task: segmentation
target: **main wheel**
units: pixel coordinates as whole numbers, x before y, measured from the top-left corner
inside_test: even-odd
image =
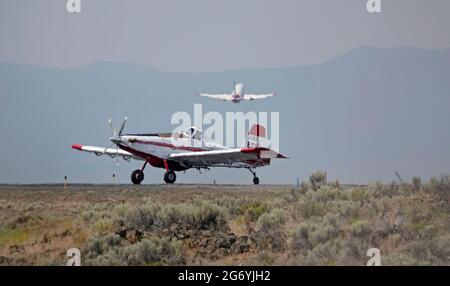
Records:
[[[175,172],[171,171],[173,170],[168,170],[164,175],[164,181],[168,184],[173,184],[176,180],[176,176]]]
[[[260,184],[259,183],[259,178],[255,176],[253,179],[253,183],[256,185]]]
[[[143,181],[144,177],[144,173],[140,169],[136,169],[138,170],[133,171],[131,175],[131,180],[133,183],[134,184],[139,184]]]

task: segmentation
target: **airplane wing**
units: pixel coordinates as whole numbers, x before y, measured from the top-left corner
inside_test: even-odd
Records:
[[[110,148],[91,146],[87,146],[76,144],[72,145],[73,150],[74,149],[90,153],[93,153],[98,156],[104,155],[108,155],[112,158],[114,158],[117,156],[121,157],[126,160],[132,159],[143,160],[143,158],[137,156],[124,150],[114,148]]]
[[[248,100],[261,99],[273,96],[276,94],[274,93],[271,93],[267,94],[244,94],[244,100]]]
[[[231,94],[214,94],[200,93],[199,95],[201,96],[208,97],[212,98],[217,99],[228,101],[232,100],[231,99]]]
[[[169,158],[186,165],[197,166],[208,166],[221,164],[244,163],[247,161],[257,161],[262,159],[285,158],[285,156],[267,148],[256,147],[254,148],[238,148],[221,150],[205,151],[196,152],[178,153],[171,154]]]

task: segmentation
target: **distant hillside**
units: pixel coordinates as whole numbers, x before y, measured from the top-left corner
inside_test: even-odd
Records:
[[[69,145],[76,143],[108,146],[109,129],[106,121],[111,116],[117,126],[126,114],[129,118],[127,131],[168,131],[174,128],[170,123],[171,115],[177,111],[186,111],[193,114],[193,103],[203,103],[204,114],[212,109],[223,114],[227,111],[279,111],[281,124],[281,151],[289,156],[290,160],[275,162],[269,167],[257,171],[263,183],[295,183],[296,178],[304,179],[306,175],[317,169],[327,170],[330,178],[352,183],[393,179],[395,169],[407,180],[414,175],[426,177],[450,171],[450,134],[448,127],[450,120],[450,50],[430,51],[411,48],[383,49],[364,47],[318,65],[279,68],[253,69],[205,73],[165,73],[137,64],[99,62],[78,69],[60,70],[4,63],[0,65],[0,131],[1,137],[0,182],[58,182],[66,175],[75,182],[108,182],[113,172],[118,174],[121,182],[129,182],[129,172],[137,167],[137,163],[123,163],[117,168],[113,160],[101,159],[72,151]],[[279,96],[265,100],[236,105],[197,97],[195,93],[201,91],[222,92],[231,90],[233,80],[245,82],[248,92],[277,91]],[[191,171],[179,177],[179,182],[211,182],[214,178],[219,183],[251,183],[251,175],[241,170],[219,170],[200,175]],[[162,183],[161,170],[149,169],[145,183]]]

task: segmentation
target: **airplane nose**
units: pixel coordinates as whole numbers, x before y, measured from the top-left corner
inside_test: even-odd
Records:
[[[110,137],[110,141],[111,141],[116,144],[119,144],[121,141],[119,137]]]

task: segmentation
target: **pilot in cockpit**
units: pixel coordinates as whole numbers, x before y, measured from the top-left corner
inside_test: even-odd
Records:
[[[201,140],[203,139],[202,132],[202,131],[197,128],[193,126],[189,128],[189,137],[192,139],[197,140]]]

